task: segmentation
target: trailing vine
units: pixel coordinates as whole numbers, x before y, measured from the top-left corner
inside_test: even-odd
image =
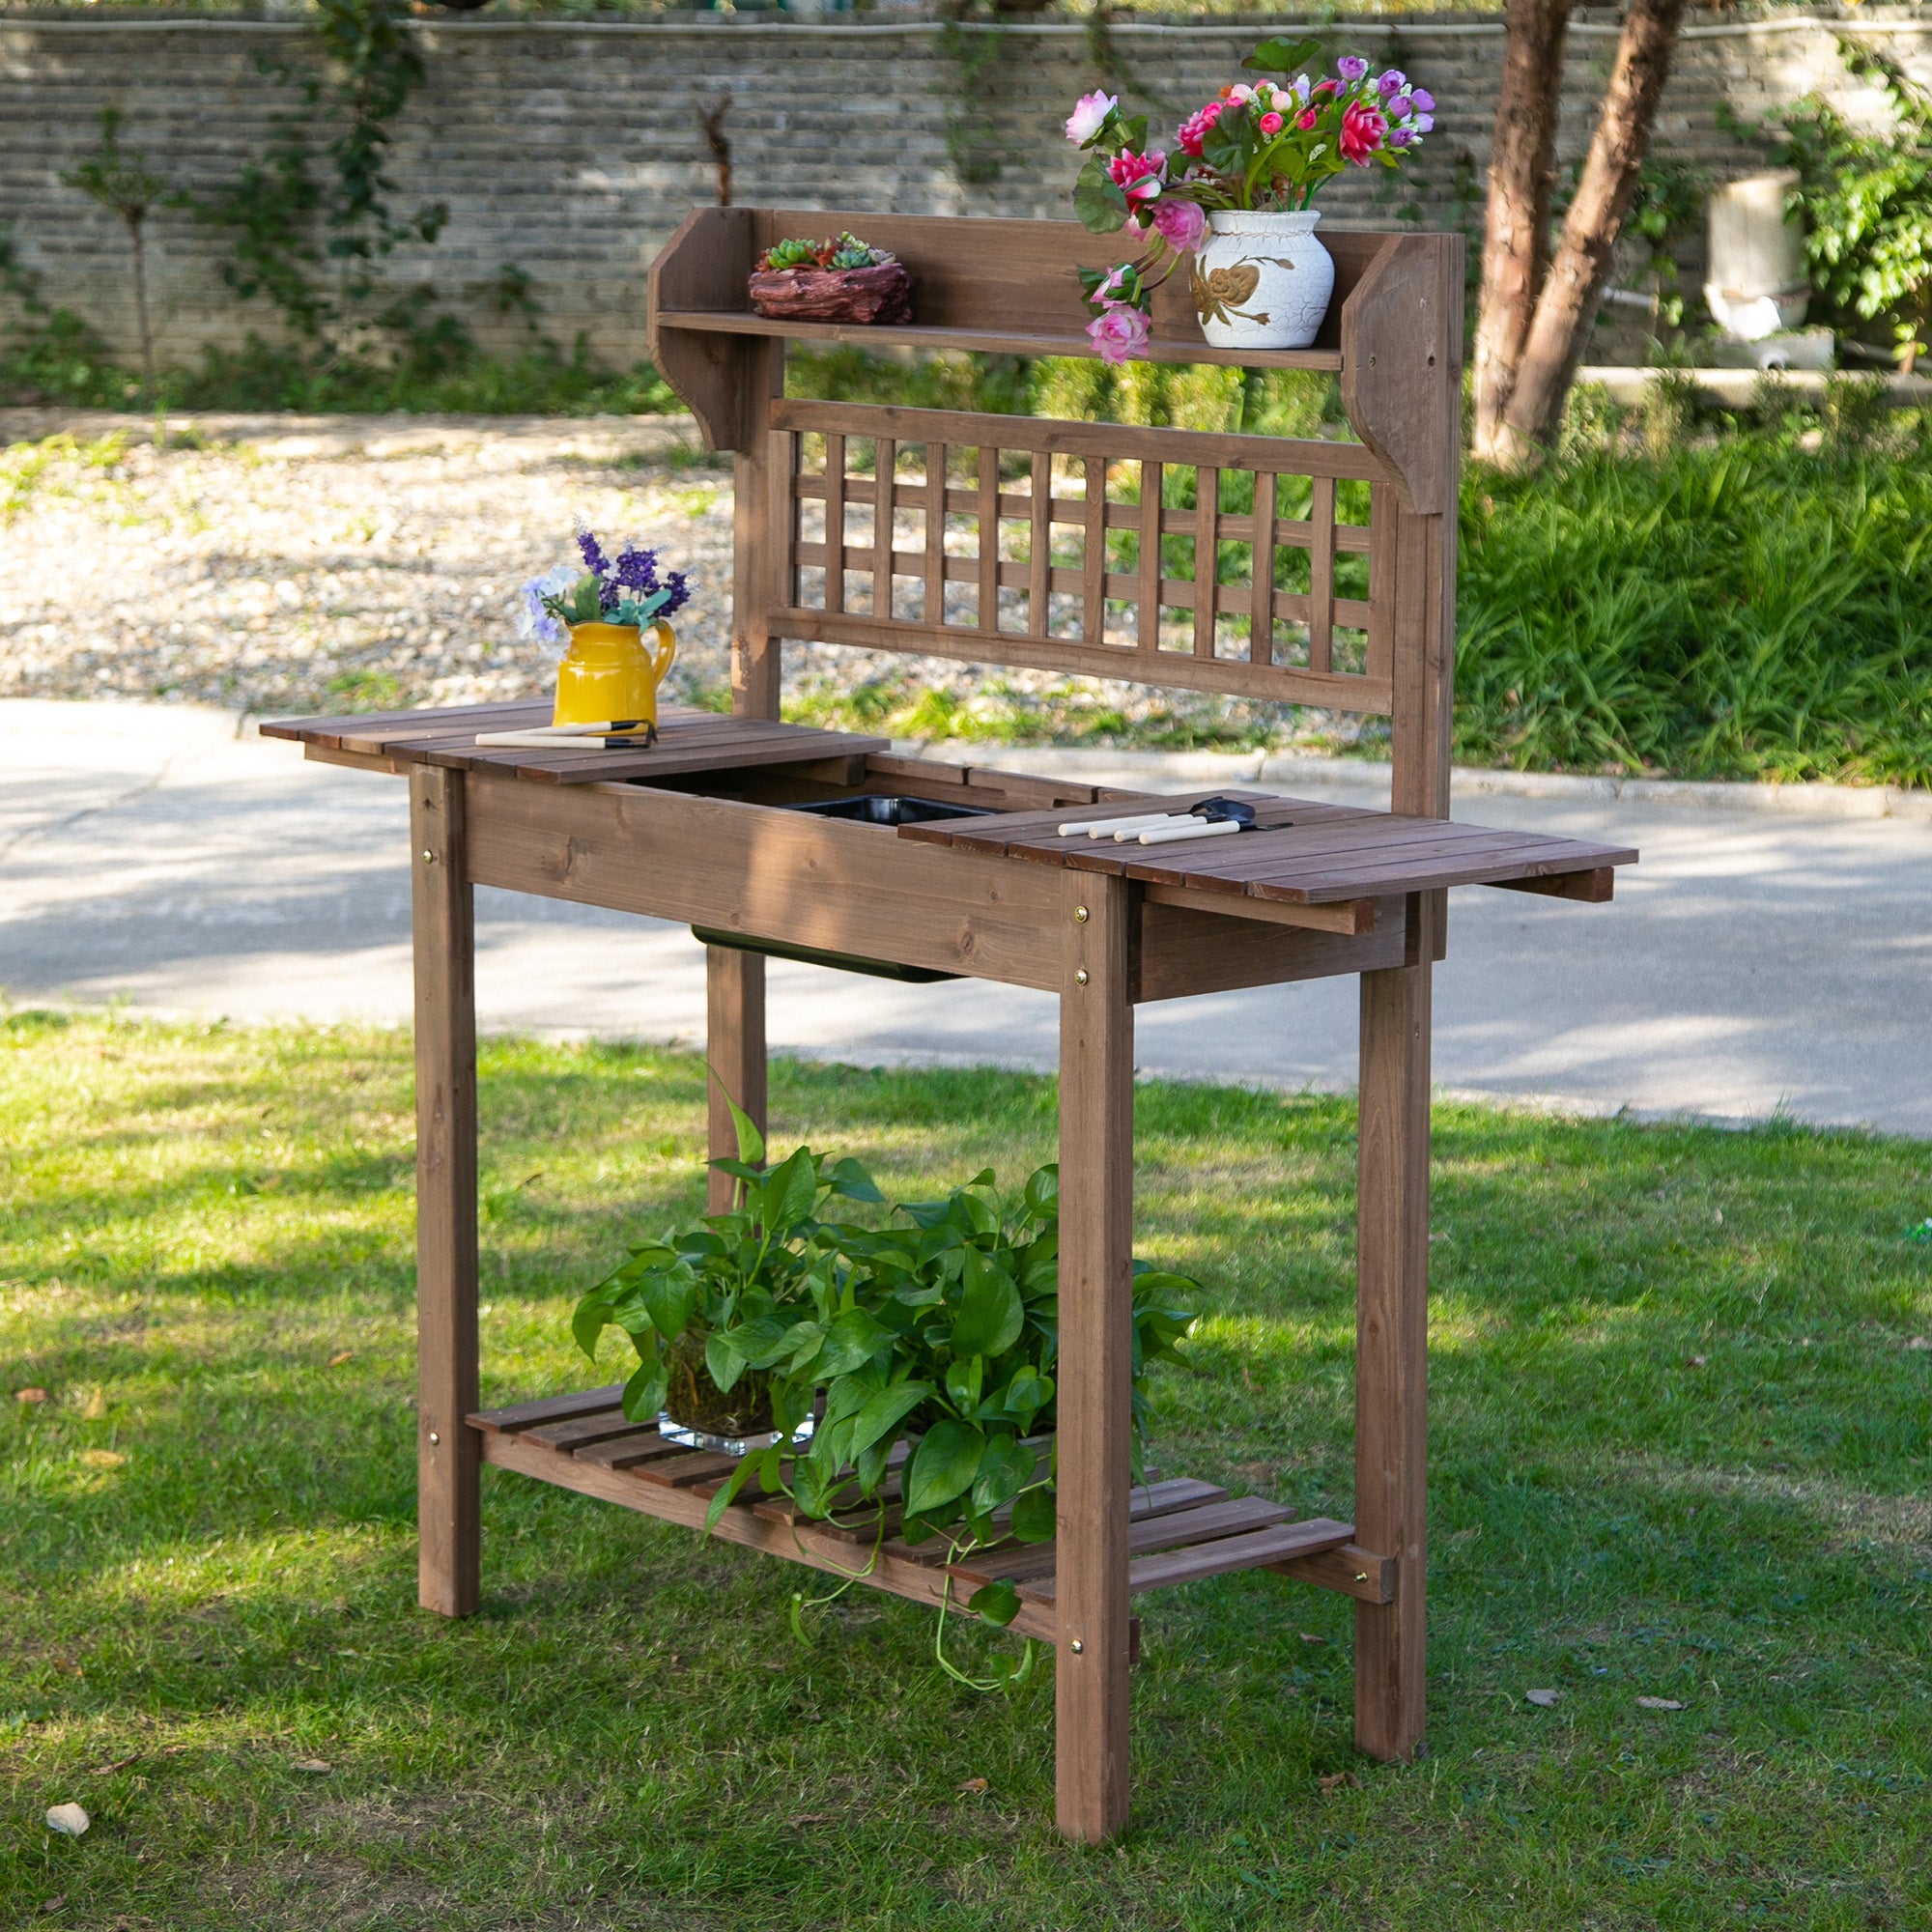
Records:
[[[954,173],[963,185],[984,185],[1000,179],[1006,156],[992,110],[995,98],[989,79],[1001,63],[1007,29],[996,21],[965,24],[968,0],[953,0],[940,21],[938,36],[940,51],[953,66],[956,87],[947,112],[946,144]]]
[[[408,329],[423,306],[419,298],[368,318],[364,306],[378,291],[377,266],[405,242],[434,242],[449,217],[445,202],[427,202],[403,217],[390,205],[397,186],[384,170],[393,123],[425,74],[422,59],[388,0],[318,0],[315,28],[323,59],[319,72],[263,59],[261,71],[298,93],[301,108],[274,116],[268,151],[228,185],[191,203],[198,217],[233,237],[234,259],[223,268],[224,281],[244,299],[260,296],[273,303],[293,331],[310,342],[331,347],[343,331],[366,321]],[[323,150],[328,172],[319,180],[310,138],[318,118],[337,129]]]
[[[1097,78],[1122,96],[1132,95],[1179,121],[1186,111],[1148,86],[1139,76],[1114,36],[1111,10],[1104,0],[1099,0],[1085,14],[1086,56]]]

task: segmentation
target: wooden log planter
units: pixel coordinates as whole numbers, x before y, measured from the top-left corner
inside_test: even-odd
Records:
[[[1431,970],[1445,950],[1447,892],[1472,884],[1602,902],[1634,851],[1447,822],[1463,255],[1454,235],[1336,234],[1337,295],[1316,347],[1245,359],[1336,373],[1357,442],[1285,440],[783,399],[786,342],[834,339],[1026,354],[1088,355],[1073,268],[1103,265],[1108,242],[1072,225],[706,208],[686,220],[652,269],[652,355],[715,448],[736,453],[733,716],[667,711],[652,749],[477,749],[477,730],[542,723],[547,705],[498,705],[265,725],[319,760],[408,776],[415,886],[421,1602],[453,1617],[478,1607],[482,1462],[692,1527],[729,1465],[625,1420],[613,1387],[565,1393],[486,1412],[479,1404],[472,890],[481,884],[684,922],[707,930],[709,1059],[761,1127],[765,1110],[764,947],[1054,991],[1062,1007],[1058,1537],[980,1551],[947,1570],[945,1543],[887,1544],[869,1584],[930,1605],[1004,1577],[1019,1590],[1018,1629],[1056,1647],[1057,1822],[1083,1841],[1116,1833],[1128,1816],[1128,1689],[1138,1592],[1236,1569],[1264,1569],[1354,1598],[1356,1744],[1378,1758],[1408,1757],[1423,1739]],[[1359,977],[1361,1020],[1355,1475],[1352,1520],[1313,1520],[1175,1474],[1138,1491],[1128,1481],[1134,1009],[1139,1003],[1341,974]],[[781,640],[790,638],[1239,694],[1387,717],[1393,743],[1391,812],[1245,794],[1257,822],[1240,836],[1163,847],[1059,835],[1061,822],[1143,812],[1142,795],[895,756],[881,740],[778,724]],[[917,290],[916,325],[854,326],[756,317],[746,295],[753,261],[781,236],[853,227],[907,264]],[[791,1522],[785,1499],[746,1492],[718,1520],[717,1538],[841,1574],[853,1569],[855,1524]],[[871,794],[977,810],[897,826],[800,813],[799,805]],[[1235,361],[1206,346],[1175,282],[1156,300],[1151,354],[1169,360]],[[1252,477],[1250,509],[1221,508],[1227,471]],[[729,1112],[714,1098],[712,1153],[735,1151]],[[1164,476],[1192,475],[1194,507],[1172,508]]]

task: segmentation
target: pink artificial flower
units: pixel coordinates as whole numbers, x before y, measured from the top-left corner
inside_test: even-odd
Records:
[[[1387,131],[1387,122],[1381,113],[1360,101],[1350,102],[1344,112],[1339,138],[1340,151],[1345,160],[1357,165],[1365,165],[1371,156],[1382,144]]]
[[[1180,125],[1177,132],[1177,143],[1187,155],[1199,158],[1202,155],[1206,135],[1223,112],[1225,103],[1216,99],[1207,103]]]
[[[1327,94],[1331,95],[1339,91],[1341,83],[1330,76],[1317,83],[1311,92],[1315,95]]]
[[[1272,136],[1280,132],[1284,124],[1283,116],[1279,113],[1270,111],[1260,118],[1259,125],[1260,129],[1264,135]]]
[[[1109,176],[1124,192],[1129,203],[1151,200],[1159,195],[1163,185],[1162,178],[1166,157],[1164,154],[1156,152],[1143,155],[1123,154],[1113,158],[1108,165]]]
[[[1319,119],[1318,111],[1311,108],[1306,110],[1299,116],[1296,124],[1298,128],[1303,131],[1311,130],[1317,126]]]
[[[1139,309],[1125,303],[1109,303],[1088,327],[1087,332],[1104,361],[1118,365],[1135,357],[1143,353],[1150,334],[1149,317]]]
[[[1206,213],[1197,202],[1174,197],[1160,199],[1151,212],[1151,225],[1177,252],[1189,252],[1199,247],[1207,230]]]
[[[1064,125],[1067,141],[1077,146],[1084,146],[1101,128],[1109,115],[1118,108],[1118,99],[1097,90],[1080,98],[1072,114]]]

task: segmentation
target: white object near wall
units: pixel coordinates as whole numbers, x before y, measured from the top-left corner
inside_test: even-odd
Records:
[[[1800,327],[1808,305],[1809,292],[1803,266],[1803,232],[1798,220],[1785,213],[1786,197],[1799,179],[1795,170],[1777,170],[1745,178],[1714,189],[1708,205],[1709,274],[1704,293],[1711,314],[1733,338],[1748,342]]]

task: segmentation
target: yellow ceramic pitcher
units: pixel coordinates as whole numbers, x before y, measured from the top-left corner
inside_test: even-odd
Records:
[[[570,626],[570,646],[558,668],[554,723],[557,724],[629,722],[657,728],[657,688],[675,656],[675,639],[670,627],[662,621],[649,627],[655,647],[645,645],[642,627],[591,622]]]

